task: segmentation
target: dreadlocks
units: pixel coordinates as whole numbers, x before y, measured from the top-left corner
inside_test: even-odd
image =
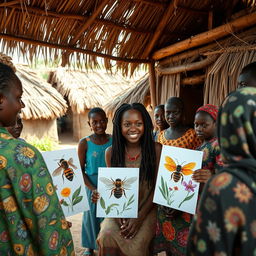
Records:
[[[112,146],[111,167],[121,167],[125,166],[125,146],[126,142],[122,134],[121,122],[123,114],[127,111],[132,109],[136,110],[140,112],[142,116],[144,124],[144,133],[141,139],[141,146],[142,158],[140,168],[140,180],[146,180],[149,185],[153,185],[154,180],[154,176],[156,165],[156,155],[154,142],[153,137],[153,125],[149,114],[143,105],[139,103],[134,103],[130,104],[122,104],[116,111],[113,120],[113,139]]]

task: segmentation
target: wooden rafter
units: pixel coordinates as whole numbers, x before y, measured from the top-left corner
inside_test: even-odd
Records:
[[[38,8],[32,7],[26,7],[26,13],[36,15],[40,17],[44,16],[51,17],[68,19],[77,20],[82,22],[84,23],[91,17],[70,13],[59,13],[52,11],[47,10],[47,14],[44,10]],[[132,32],[144,34],[153,34],[153,32],[151,31],[146,30],[132,27],[132,26],[125,25],[119,24],[115,22],[109,20],[105,20],[101,18],[96,18],[95,20],[96,22],[111,26],[128,32]],[[19,5],[14,5],[10,7],[8,7],[9,9],[10,8],[14,10],[24,12],[24,9]],[[6,8],[6,7],[1,7],[0,5],[0,9],[2,8]]]
[[[254,12],[250,14],[237,19],[226,24],[215,28],[209,31],[204,32],[194,36],[193,38],[190,38],[159,50],[154,53],[153,55],[153,59],[158,60],[168,56],[170,56],[183,51],[186,50],[208,43],[221,38],[223,37],[231,34],[242,29],[256,24],[256,12]]]
[[[210,56],[200,61],[187,64],[188,63],[178,66],[177,66],[165,68],[158,67],[156,70],[156,71],[159,76],[164,75],[171,75],[183,72],[186,72],[201,69],[206,67],[213,63],[216,60],[217,56]]]
[[[31,7],[27,6],[25,11],[29,14],[34,15],[41,17],[44,16],[58,18],[77,20],[80,22],[85,23],[89,18],[89,16],[85,16],[71,13],[58,13],[53,11],[47,10],[47,14],[44,10],[34,7]],[[95,21],[102,24],[116,28],[122,30],[133,33],[145,34],[146,35],[153,34],[153,31],[146,30],[141,28],[135,28],[131,26],[127,25],[118,24],[118,23],[100,18],[96,18]],[[16,4],[17,5],[13,5],[10,7],[1,7],[0,5],[0,9],[3,8],[8,8],[12,11],[15,10],[15,12],[24,12],[24,10],[21,6]],[[189,36],[186,33],[168,32],[169,35],[178,36]]]
[[[0,7],[6,7],[11,6],[17,4],[19,4],[21,2],[19,1],[16,0],[16,1],[5,2],[0,4]]]
[[[141,58],[146,58],[149,56],[157,41],[161,35],[164,29],[168,22],[170,17],[173,13],[178,4],[178,0],[172,0],[164,14],[156,29],[152,38],[146,48],[142,56],[144,56]]]
[[[82,34],[83,33],[84,33],[95,20],[97,17],[101,12],[104,8],[109,0],[102,0],[102,1],[97,8],[92,14],[90,17],[80,29],[76,34],[76,36],[71,40],[70,44],[73,45],[74,45]]]
[[[163,2],[148,0],[132,0],[135,2],[143,3],[149,5],[150,5],[161,8],[166,8],[168,6],[168,2]],[[183,11],[188,12],[192,14],[200,14],[207,15],[209,11],[210,10],[201,10],[192,8],[179,5],[177,5],[177,8]]]
[[[128,58],[116,57],[111,55],[95,52],[95,51],[78,48],[64,45],[60,45],[37,40],[34,40],[26,38],[15,36],[0,33],[0,39],[5,39],[5,40],[22,42],[33,45],[38,46],[42,46],[51,48],[64,50],[70,52],[75,52],[96,56],[113,60],[122,62],[133,63],[139,63],[137,64],[144,63],[150,63],[150,61],[145,59],[132,59]]]

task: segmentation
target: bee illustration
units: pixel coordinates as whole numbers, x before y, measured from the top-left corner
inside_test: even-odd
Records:
[[[114,197],[118,199],[122,197],[123,194],[126,198],[125,190],[129,190],[131,186],[131,184],[135,182],[137,179],[137,177],[133,177],[126,179],[126,178],[122,180],[119,178],[115,179],[117,180],[109,179],[104,177],[100,177],[100,181],[105,184],[108,189],[111,190],[110,198],[113,194],[114,196]]]
[[[171,175],[171,180],[172,178],[174,182],[178,182],[181,178],[181,182],[183,181],[184,177],[183,175],[189,175],[193,173],[193,169],[195,168],[196,164],[195,162],[191,162],[182,166],[183,162],[180,166],[180,164],[177,165],[174,160],[170,157],[166,156],[165,159],[166,163],[164,165],[167,170],[173,173]]]
[[[71,157],[68,161],[64,159],[60,159],[60,161],[58,163],[59,167],[54,170],[52,174],[53,176],[57,176],[61,174],[62,172],[63,183],[64,181],[64,175],[70,181],[72,181],[74,176],[74,172],[72,168],[71,168],[72,166],[75,170],[76,169],[78,168],[73,164],[73,160]],[[71,167],[69,167],[70,165]]]

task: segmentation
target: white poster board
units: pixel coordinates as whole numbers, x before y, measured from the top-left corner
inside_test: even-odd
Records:
[[[137,218],[138,212],[138,205],[139,183],[139,168],[99,168],[98,173],[98,187],[97,189],[100,195],[100,198],[97,203],[97,217],[112,218]]]
[[[192,180],[192,175],[194,171],[201,168],[202,162],[203,152],[194,150],[185,149],[177,147],[167,146],[163,145],[158,172],[157,179],[153,201],[158,204],[182,211],[190,213],[195,214],[198,196],[199,186],[200,184]]]
[[[89,206],[83,178],[77,153],[75,147],[70,149],[65,149],[61,150],[51,151],[42,152],[42,154],[53,180],[53,184],[57,189],[56,191],[58,196],[64,213],[66,217],[77,214],[77,213],[89,210]]]

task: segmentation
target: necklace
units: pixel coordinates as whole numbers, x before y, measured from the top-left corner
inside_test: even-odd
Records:
[[[133,156],[129,155],[127,151],[127,149],[125,146],[125,150],[128,160],[131,161],[136,161],[139,157],[141,153],[140,151],[137,155]]]

